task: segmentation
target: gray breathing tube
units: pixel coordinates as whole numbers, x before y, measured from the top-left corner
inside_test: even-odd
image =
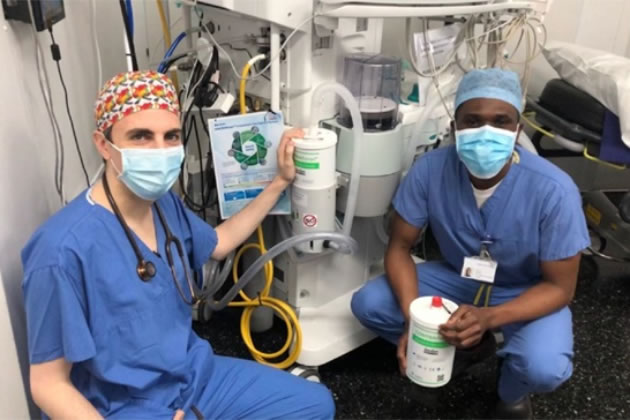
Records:
[[[220,273],[219,270],[220,261],[210,260],[209,264],[208,273],[206,274],[204,268],[204,279],[203,290],[207,295],[212,296],[222,287],[232,270],[232,266],[236,252],[232,250],[224,260]]]
[[[358,249],[358,244],[355,239],[346,235],[335,232],[318,232],[312,233],[296,235],[286,239],[269,249],[268,252],[258,258],[245,272],[238,281],[226,294],[219,302],[209,300],[203,303],[212,310],[217,311],[224,309],[236,296],[254,277],[264,266],[268,262],[277,256],[299,244],[311,241],[328,241],[335,250],[346,254],[355,253]]]

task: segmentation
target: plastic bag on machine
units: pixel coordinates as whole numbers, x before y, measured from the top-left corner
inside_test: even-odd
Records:
[[[607,52],[593,49],[573,44],[561,42],[551,42],[544,48],[543,53],[550,65],[554,68],[561,78],[594,97],[619,117],[621,129],[622,139],[626,146],[630,147],[630,59]]]

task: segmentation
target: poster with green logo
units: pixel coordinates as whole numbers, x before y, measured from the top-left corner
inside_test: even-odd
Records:
[[[208,120],[210,140],[218,193],[221,218],[226,219],[239,211],[259,194],[273,179],[276,174],[277,164],[277,157],[276,153],[284,128],[283,117],[281,113],[263,112],[217,118]],[[286,190],[269,214],[282,215],[290,214],[290,198]]]

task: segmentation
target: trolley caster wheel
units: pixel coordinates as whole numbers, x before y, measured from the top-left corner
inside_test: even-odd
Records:
[[[239,131],[235,131],[234,133],[233,131],[233,138],[236,139],[240,138],[240,133]]]
[[[234,150],[230,149],[227,153],[229,157],[233,157],[235,153]]]
[[[247,164],[241,164],[240,166],[242,170],[247,170],[248,166]]]
[[[253,126],[251,129],[251,131],[252,133],[257,134],[259,132],[259,128],[257,126]]]
[[[267,163],[265,159],[260,159],[259,162],[260,165],[265,165]]]
[[[312,382],[321,383],[321,379],[317,367],[311,367],[299,365],[295,365],[287,370],[293,375],[301,377],[307,380]]]

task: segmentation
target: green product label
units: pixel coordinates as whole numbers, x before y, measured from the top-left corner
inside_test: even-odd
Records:
[[[299,160],[295,160],[294,162],[297,168],[298,167],[304,169],[319,169],[321,165],[317,162],[307,162]]]
[[[435,348],[444,348],[448,347],[449,344],[442,340],[440,341],[435,341],[429,340],[423,337],[421,337],[413,333],[412,337],[415,342],[422,345],[426,347]]]

